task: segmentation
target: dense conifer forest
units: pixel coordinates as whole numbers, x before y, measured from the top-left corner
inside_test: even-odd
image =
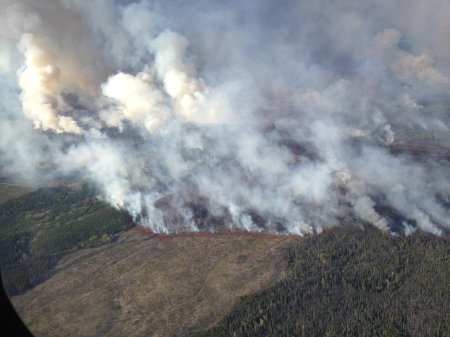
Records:
[[[84,247],[94,247],[117,239],[118,233],[127,229],[134,224],[128,213],[117,211],[94,198],[94,192],[86,185],[73,187],[58,187],[41,189],[7,201],[0,205],[0,263],[4,287],[10,296],[20,294],[32,288],[52,275],[53,270],[59,260],[68,253]]]
[[[420,233],[405,237],[396,237],[366,226],[364,230],[356,229],[336,230],[309,237],[286,250],[285,257],[290,270],[289,278],[261,292],[242,298],[224,320],[216,327],[204,333],[194,334],[197,337],[240,336],[403,336],[450,336],[450,246],[448,240]]]

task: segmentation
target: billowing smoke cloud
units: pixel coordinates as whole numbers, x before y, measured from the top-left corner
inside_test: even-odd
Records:
[[[28,117],[34,122],[36,128],[40,128],[44,130],[50,129],[58,133],[65,132],[69,133],[80,134],[82,131],[73,118],[59,114],[58,103],[60,80],[60,72],[59,68],[55,66],[51,57],[44,46],[40,46],[33,35],[29,34],[23,34],[19,44],[19,48],[25,57],[26,63],[24,68],[18,71],[19,85],[22,89],[22,93],[21,97],[23,110]]]
[[[417,228],[437,234],[450,230],[450,129],[450,49],[450,3],[438,0],[364,1],[254,1],[217,3],[213,1],[144,1],[1,0],[0,52],[1,100],[0,152],[4,169],[39,181],[64,176],[76,176],[93,182],[101,192],[101,198],[118,208],[126,209],[141,223],[158,232],[236,229],[304,234],[353,221],[366,220],[383,230],[409,233]]]

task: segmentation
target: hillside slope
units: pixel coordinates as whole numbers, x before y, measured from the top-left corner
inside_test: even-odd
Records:
[[[13,303],[35,336],[186,336],[189,332],[207,329],[217,323],[232,307],[239,297],[262,289],[282,279],[285,275],[286,265],[283,261],[281,250],[294,238],[279,238],[254,235],[232,235],[182,236],[146,235],[133,230],[121,235],[119,241],[98,248],[84,249],[68,255],[59,263],[52,278],[23,295],[14,297]]]
[[[200,337],[239,336],[370,336],[378,337],[409,336],[450,336],[450,245],[448,240],[418,233],[408,237],[395,237],[367,227],[365,231],[355,229],[334,231],[311,237],[287,249],[286,256],[290,272],[286,279],[258,293],[242,298],[225,319],[215,329],[194,336]]]
[[[35,191],[7,201],[0,204],[0,262],[3,281],[8,294],[15,295],[22,293],[32,288],[52,275],[53,269],[61,258],[67,254],[85,247],[96,247],[116,240],[119,233],[126,230],[134,225],[129,215],[124,212],[118,211],[100,202],[93,198],[94,192],[87,185],[76,185],[71,187],[64,186],[39,189]]]
[[[4,280],[15,307],[35,336],[213,336],[450,336],[450,246],[448,238],[439,238],[418,232],[409,237],[393,236],[379,231],[369,226],[340,228],[304,238],[257,233],[184,233],[168,235],[157,235],[133,224],[128,216],[97,201],[88,187],[83,185],[38,190],[0,204],[0,259]]]

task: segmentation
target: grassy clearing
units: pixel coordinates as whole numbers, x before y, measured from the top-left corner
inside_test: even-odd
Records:
[[[204,330],[218,322],[232,307],[239,297],[262,289],[284,278],[286,265],[283,261],[282,248],[288,244],[286,238],[256,238],[249,236],[227,236],[215,235],[203,237],[159,236],[146,237],[134,230],[121,234],[117,242],[90,249],[82,249],[68,255],[59,262],[56,274],[38,287],[22,295],[13,298],[13,302],[25,321],[36,336],[184,336],[193,331]]]

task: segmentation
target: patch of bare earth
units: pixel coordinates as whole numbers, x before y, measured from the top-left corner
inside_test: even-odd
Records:
[[[298,237],[237,233],[156,235],[136,228],[121,236],[118,242],[93,249],[84,249],[69,255],[58,265],[56,274],[44,283],[23,295],[14,297],[12,301],[18,312],[35,336],[183,336],[190,332],[207,329],[216,323],[228,312],[239,297],[259,290],[283,278],[286,271],[281,249]]]

